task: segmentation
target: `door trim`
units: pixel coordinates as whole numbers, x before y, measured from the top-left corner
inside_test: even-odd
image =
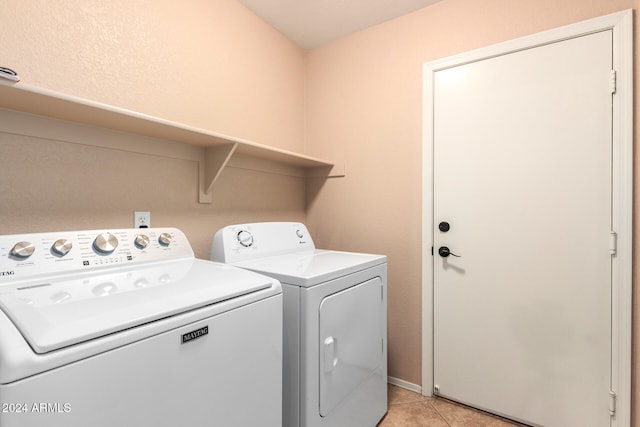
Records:
[[[468,52],[423,64],[423,142],[422,269],[422,395],[432,396],[433,384],[433,261],[432,253],[433,239],[433,85],[435,72],[452,67],[601,31],[613,30],[613,67],[616,71],[616,92],[613,98],[612,127],[613,133],[612,230],[617,233],[617,253],[612,260],[612,389],[616,394],[616,416],[612,418],[611,427],[629,427],[631,423],[632,283],[632,251],[633,235],[632,231],[633,185],[633,13],[630,9]]]

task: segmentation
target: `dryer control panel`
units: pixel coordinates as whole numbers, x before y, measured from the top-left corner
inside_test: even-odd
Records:
[[[121,265],[195,257],[186,236],[180,230],[173,228],[152,228],[150,229],[132,229],[98,230],[21,234],[0,236],[0,284],[56,273],[87,271],[91,269],[115,267]]]
[[[257,223],[231,225],[223,228],[216,233],[212,244],[211,260],[228,263],[257,258],[272,256],[295,252],[313,251],[316,247],[305,225],[298,222],[265,222]]]

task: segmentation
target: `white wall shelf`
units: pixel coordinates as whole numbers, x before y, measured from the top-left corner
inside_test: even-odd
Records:
[[[329,177],[344,176],[344,166],[337,166],[331,162],[297,153],[190,126],[129,110],[47,90],[26,84],[0,81],[0,108],[123,132],[176,142],[202,148],[202,164],[203,176],[199,184],[200,203],[210,203],[212,199],[212,187],[222,171],[234,154],[261,159],[299,168],[309,177]]]

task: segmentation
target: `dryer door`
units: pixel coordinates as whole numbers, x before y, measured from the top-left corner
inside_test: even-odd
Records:
[[[320,353],[319,357],[320,407],[320,416],[327,416],[338,404],[344,400],[378,368],[383,361],[383,323],[384,319],[383,292],[383,282],[377,277],[326,297],[321,303],[319,311]]]

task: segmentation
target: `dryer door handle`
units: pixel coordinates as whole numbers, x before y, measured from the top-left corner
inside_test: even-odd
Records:
[[[338,362],[337,353],[337,339],[332,336],[328,336],[330,337],[325,338],[323,345],[324,349],[324,372],[329,373],[336,367]]]

